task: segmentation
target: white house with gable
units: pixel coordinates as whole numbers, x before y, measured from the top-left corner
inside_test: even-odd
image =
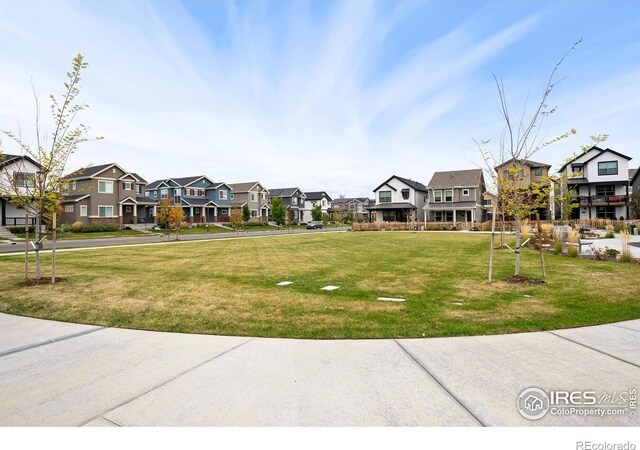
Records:
[[[15,195],[31,194],[34,190],[35,177],[40,168],[36,161],[27,156],[6,154],[0,155],[0,226],[20,226],[25,224],[25,210],[12,203],[10,198]],[[31,226],[35,223],[34,217],[29,220]]]

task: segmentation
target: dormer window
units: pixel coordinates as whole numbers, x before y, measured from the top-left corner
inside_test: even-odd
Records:
[[[470,192],[469,189],[463,189],[462,192],[462,196],[464,197],[468,197]]]
[[[404,189],[401,191],[402,197],[404,200],[408,200],[409,198],[410,190],[408,189]]]

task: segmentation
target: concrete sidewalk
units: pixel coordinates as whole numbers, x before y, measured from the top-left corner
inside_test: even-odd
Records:
[[[639,426],[640,421],[627,415],[602,417],[548,414],[537,422],[522,418],[515,404],[522,389],[535,386],[545,390],[591,390],[613,394],[640,388],[640,320],[562,331],[456,338],[316,341],[176,334],[69,324],[0,314],[0,426],[44,425],[133,426],[431,426],[446,425],[477,426],[554,426]]]

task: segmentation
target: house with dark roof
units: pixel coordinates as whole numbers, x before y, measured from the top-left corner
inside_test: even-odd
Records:
[[[156,201],[145,196],[147,181],[136,173],[127,171],[114,162],[85,168],[65,176],[62,180],[62,206],[61,223],[71,224],[77,222],[81,222],[86,225],[91,224],[109,223],[121,226],[136,224],[152,224],[154,220]]]
[[[498,180],[498,190],[500,190],[500,185],[506,183],[512,183],[516,187],[523,190],[532,189],[533,185],[537,185],[542,186],[550,183],[549,173],[551,165],[526,159],[517,159],[513,158],[495,167]],[[546,206],[539,208],[537,212],[539,213],[541,219],[546,220],[550,219],[553,215],[553,202],[549,199],[545,199]]]
[[[302,210],[306,196],[298,187],[290,187],[288,188],[278,188],[268,189],[269,193],[268,195],[269,203],[270,205],[274,198],[281,198],[287,208],[287,211],[293,211],[294,217],[294,223],[298,224],[303,222],[303,214]]]
[[[632,158],[608,148],[604,149],[594,146],[587,151],[571,159],[562,166],[558,172],[561,175],[565,173],[568,177],[568,188],[575,192],[579,206],[573,213],[572,219],[590,219],[594,218],[615,219],[630,217],[629,204],[630,187],[629,172],[629,162]]]
[[[26,215],[26,211],[22,209],[12,201],[12,197],[19,195],[30,195],[34,189],[35,176],[41,168],[39,164],[28,156],[7,154],[0,154],[0,226],[18,226],[25,225]],[[30,218],[29,222],[30,226],[35,224],[35,218]]]
[[[152,199],[160,203],[166,198],[170,199],[170,204],[182,206],[186,221],[189,225],[220,222],[228,222],[231,209],[231,188],[224,182],[215,182],[203,175],[179,177],[157,180],[149,184],[146,189],[146,195]]]
[[[406,178],[394,175],[388,179],[373,190],[376,200],[375,205],[369,207],[369,210],[376,212],[376,222],[405,222],[419,220],[418,212],[422,212],[427,200],[427,187],[422,183]]]
[[[467,222],[482,223],[485,218],[485,211],[483,207],[484,199],[484,194],[486,190],[482,169],[471,169],[469,170],[459,170],[440,172],[435,172],[427,186],[428,190],[427,202],[423,209],[425,222]]]
[[[316,191],[314,192],[305,192],[305,199],[301,210],[302,214],[302,222],[308,223],[313,220],[311,212],[312,208],[317,204],[321,206],[322,214],[328,214],[329,208],[331,208],[332,202],[332,198],[324,191]]]
[[[268,197],[269,191],[258,182],[254,182],[232,183],[227,184],[231,189],[231,203],[232,209],[239,208],[243,208],[246,203],[250,210],[250,222],[267,222],[269,215],[269,204]]]
[[[340,218],[350,217],[353,222],[370,222],[372,217],[372,213],[369,209],[370,207],[375,205],[375,199],[364,197],[353,198],[341,197],[332,200],[331,206],[328,211],[331,216],[334,212],[338,216],[338,220],[343,220]]]

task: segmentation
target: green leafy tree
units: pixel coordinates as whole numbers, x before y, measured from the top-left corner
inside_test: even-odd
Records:
[[[277,226],[279,227],[285,224],[286,214],[287,210],[286,206],[281,198],[277,197],[272,199],[271,209],[272,217]]]
[[[336,212],[332,212],[331,215],[331,221],[334,222],[338,222],[338,213]]]
[[[317,204],[314,204],[311,210],[312,220],[315,221],[321,221],[323,216],[322,209],[321,205],[316,203]]]
[[[325,213],[322,214],[322,221],[324,226],[327,226],[329,222],[329,214],[325,212]]]
[[[19,186],[11,182],[9,186],[0,186],[0,194],[35,218],[35,242],[42,242],[42,226],[47,220],[47,212],[59,211],[61,199],[59,195],[65,183],[62,179],[65,174],[68,159],[76,150],[79,144],[91,140],[87,136],[90,127],[77,122],[80,113],[89,106],[83,101],[77,100],[80,90],[81,73],[88,65],[80,53],[72,59],[72,70],[67,73],[67,80],[64,84],[64,90],[61,96],[50,95],[52,120],[52,133],[41,131],[40,122],[40,104],[34,87],[33,89],[36,109],[35,116],[35,145],[25,142],[19,134],[8,130],[1,130],[20,150],[22,154],[29,157],[40,165],[40,169],[37,173],[31,174],[26,182]],[[35,245],[36,280],[41,280],[40,245]],[[52,257],[52,272],[55,273],[55,257]],[[55,239],[52,246],[55,253]],[[4,151],[0,150],[0,160]],[[51,282],[55,282],[54,276]]]
[[[244,204],[242,210],[242,219],[245,223],[249,221],[251,217],[251,212],[249,208],[248,204]]]

